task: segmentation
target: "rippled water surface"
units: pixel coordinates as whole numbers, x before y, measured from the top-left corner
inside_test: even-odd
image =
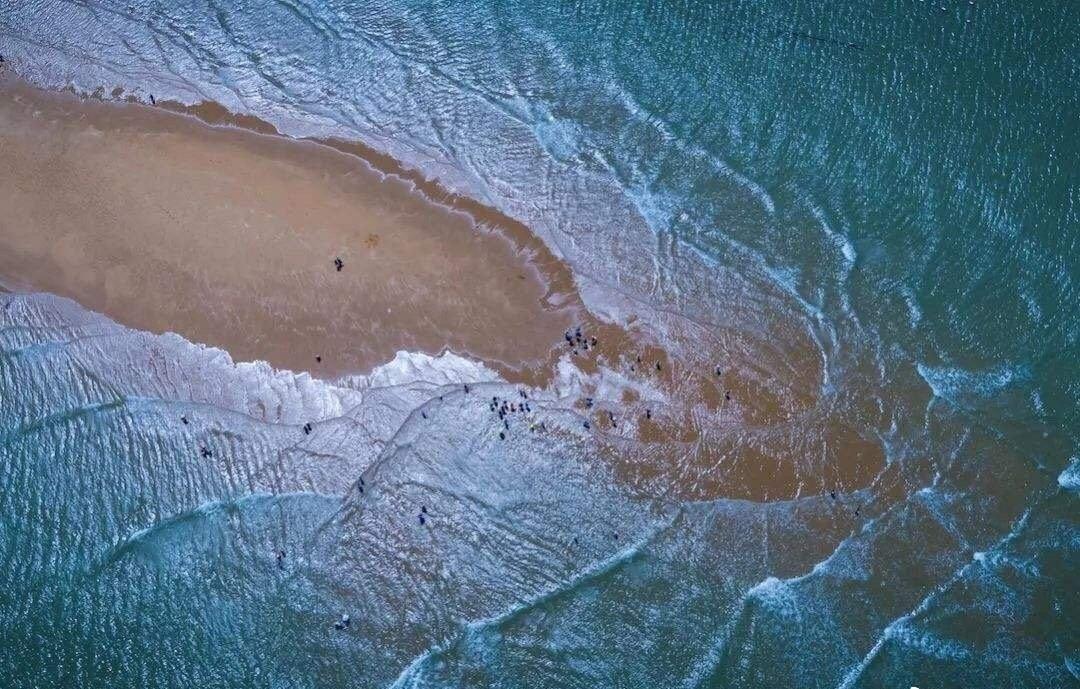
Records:
[[[528,224],[573,270],[589,308],[616,321],[632,314],[690,360],[705,341],[769,409],[711,425],[700,443],[723,451],[655,455],[629,438],[603,441],[583,430],[569,388],[535,392],[534,406],[551,433],[520,433],[500,442],[480,398],[517,394],[489,370],[456,357],[403,357],[377,374],[329,383],[248,363],[174,337],[131,332],[55,296],[0,294],[0,664],[10,686],[1077,687],[1080,448],[1080,222],[1078,116],[1080,6],[1073,2],[705,3],[402,2],[13,0],[0,6],[0,53],[39,85],[223,103],[295,135],[357,138]],[[761,492],[751,461],[785,476],[779,495]]]

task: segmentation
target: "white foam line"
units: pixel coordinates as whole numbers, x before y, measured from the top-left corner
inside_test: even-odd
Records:
[[[679,509],[673,512],[665,523],[658,525],[656,529],[636,542],[618,551],[612,556],[584,570],[577,576],[517,605],[513,605],[498,615],[469,622],[463,625],[460,633],[443,645],[431,647],[418,656],[408,665],[391,685],[389,689],[405,689],[416,685],[411,682],[420,666],[429,658],[445,653],[456,643],[468,634],[490,627],[495,627],[523,612],[536,607],[567,591],[575,589],[588,582],[604,575],[635,558],[660,535],[674,525],[683,510]]]
[[[939,596],[946,592],[966,575],[972,568],[985,566],[986,552],[978,552],[973,554],[971,561],[959,568],[949,580],[935,588],[932,592],[922,599],[919,604],[908,613],[895,619],[885,627],[872,647],[860,662],[847,673],[837,689],[850,689],[869,666],[888,640],[892,638],[896,630],[915,617],[929,609]],[[1014,528],[994,545],[989,551],[997,551],[1016,538],[1027,522],[1032,509],[1028,508],[1018,520]]]

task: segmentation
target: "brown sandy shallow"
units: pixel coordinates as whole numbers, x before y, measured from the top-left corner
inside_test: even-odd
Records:
[[[697,500],[721,496],[768,500],[866,485],[883,466],[880,449],[840,426],[825,428],[827,453],[795,443],[769,444],[752,435],[759,428],[768,436],[801,435],[799,415],[813,412],[813,398],[791,406],[742,373],[749,368],[708,346],[673,351],[643,329],[602,322],[583,307],[571,270],[522,224],[473,200],[453,194],[388,157],[353,141],[301,141],[279,136],[271,125],[250,116],[235,116],[217,104],[126,103],[40,91],[0,73],[0,286],[60,293],[138,330],[177,332],[190,340],[222,347],[238,361],[261,359],[281,367],[327,377],[370,370],[402,349],[435,354],[448,349],[488,362],[510,381],[542,386],[551,381],[557,360],[569,352],[576,367],[589,376],[606,368],[662,391],[669,404],[641,401],[632,390],[590,406],[582,398],[576,405],[600,443],[597,458],[610,462],[625,480]],[[829,467],[806,465],[804,454],[819,456]],[[580,327],[583,338],[564,339]]]

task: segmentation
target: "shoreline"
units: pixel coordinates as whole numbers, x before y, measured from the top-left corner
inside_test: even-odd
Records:
[[[406,185],[411,193],[436,208],[467,217],[476,236],[494,236],[509,244],[520,263],[543,287],[542,310],[573,314],[558,331],[549,332],[549,346],[542,355],[516,361],[491,356],[475,350],[450,346],[401,348],[362,367],[333,370],[328,367],[302,366],[290,370],[307,372],[317,377],[332,378],[355,374],[367,374],[376,367],[391,360],[398,350],[413,351],[435,356],[447,351],[477,360],[496,371],[510,382],[543,388],[553,382],[564,342],[564,331],[578,326],[601,336],[601,344],[589,358],[575,361],[586,375],[596,372],[600,361],[616,366],[645,352],[667,361],[669,355],[655,339],[634,327],[610,323],[595,316],[582,300],[571,268],[523,223],[474,199],[449,191],[440,182],[359,141],[289,136],[258,116],[233,113],[217,102],[205,101],[192,105],[164,99],[149,104],[117,86],[108,95],[101,89],[89,94],[79,94],[72,88],[51,91],[26,82],[8,66],[0,71],[0,93],[14,93],[52,103],[63,102],[76,109],[99,106],[145,126],[156,115],[170,116],[188,124],[187,128],[211,136],[216,132],[221,136],[253,137],[281,150],[304,147],[356,161],[383,178],[382,182]],[[25,292],[24,285],[13,285],[0,264],[0,282]],[[124,325],[131,325],[120,315],[104,308],[100,312]],[[80,295],[55,291],[92,309]],[[227,344],[205,341],[233,353],[236,361],[244,361]],[[713,389],[708,401],[715,406],[720,393]],[[41,289],[32,281],[24,284],[31,289]],[[273,359],[263,359],[275,366]]]

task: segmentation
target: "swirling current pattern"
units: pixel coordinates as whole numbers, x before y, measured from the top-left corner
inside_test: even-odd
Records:
[[[321,382],[168,337],[133,333],[54,297],[3,295],[0,338],[0,670],[18,686],[684,686],[688,687],[1077,686],[1080,664],[1077,630],[1080,343],[1077,98],[1080,69],[1076,3],[890,3],[516,2],[31,0],[0,6],[0,51],[30,79],[47,86],[212,100],[264,118],[291,135],[355,137],[526,223],[573,269],[588,306],[616,320],[632,312],[692,360],[695,341],[710,341],[779,413],[723,429],[714,442],[729,449],[715,465],[685,457],[655,480],[625,480],[602,457],[639,451],[582,434],[567,391],[549,390],[535,402],[554,433],[498,440],[458,384],[470,380],[486,396],[514,393],[498,376],[465,361],[438,359],[408,367],[408,374]],[[740,477],[748,457],[781,458],[793,478],[785,495],[761,497],[732,479],[696,493],[691,487],[717,474]],[[830,483],[842,463],[859,465],[833,498]],[[353,620],[347,635],[332,628],[341,613]],[[319,430],[307,438],[295,430],[310,420]]]

